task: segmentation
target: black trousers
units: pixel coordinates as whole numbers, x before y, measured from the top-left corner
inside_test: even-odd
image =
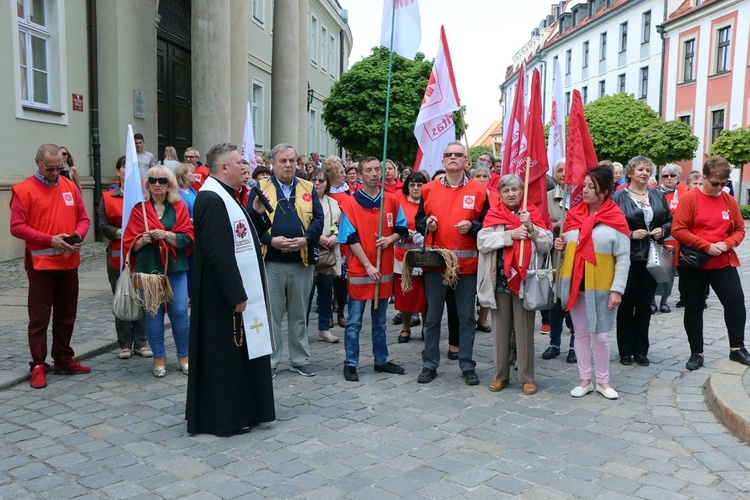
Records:
[[[710,285],[723,307],[725,324],[728,332],[730,348],[744,348],[744,334],[746,319],[746,312],[743,292],[740,279],[736,268],[728,266],[723,268],[706,270],[686,267],[679,267],[679,290],[685,306],[684,325],[692,354],[703,354],[703,314],[707,286]]]
[[[647,355],[649,347],[649,331],[651,315],[651,301],[654,295],[657,284],[646,268],[646,261],[631,261],[626,287],[622,297],[622,301],[617,312],[617,341],[620,358],[635,355]]]

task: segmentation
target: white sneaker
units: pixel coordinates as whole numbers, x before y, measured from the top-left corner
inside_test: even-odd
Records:
[[[580,384],[570,391],[571,396],[576,398],[580,398],[594,391],[593,383],[589,383],[589,385],[585,387],[581,387]]]
[[[127,349],[122,349],[119,354],[119,359],[123,359],[123,360],[132,358],[131,357],[131,350],[126,348]]]
[[[596,391],[602,395],[606,398],[611,400],[618,399],[619,397],[618,393],[612,388],[602,389],[602,387],[598,385],[597,384]]]
[[[318,337],[320,341],[322,341],[330,343],[338,343],[339,339],[328,331],[324,331],[326,332],[319,332],[319,333]]]

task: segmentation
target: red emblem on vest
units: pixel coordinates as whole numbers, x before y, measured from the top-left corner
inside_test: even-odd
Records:
[[[310,193],[303,193],[302,198],[303,201],[307,203],[311,202],[312,201],[312,197]]]

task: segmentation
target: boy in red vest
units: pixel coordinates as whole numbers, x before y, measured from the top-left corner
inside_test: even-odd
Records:
[[[389,361],[385,329],[388,300],[392,295],[394,255],[394,243],[408,237],[407,222],[396,196],[379,190],[381,175],[381,163],[376,157],[368,156],[359,163],[359,171],[363,178],[363,188],[342,202],[342,215],[339,230],[339,242],[349,245],[350,252],[347,256],[348,265],[349,315],[345,330],[345,353],[344,376],[347,381],[358,381],[357,366],[359,362],[359,337],[365,305],[368,300],[373,301],[371,312],[373,353],[376,372],[396,374],[404,374],[404,368]],[[380,270],[376,266],[378,249],[381,250]],[[376,283],[379,283],[377,310],[375,309]],[[378,239],[378,232],[382,216],[382,236]],[[381,195],[383,198],[383,210],[380,214]]]

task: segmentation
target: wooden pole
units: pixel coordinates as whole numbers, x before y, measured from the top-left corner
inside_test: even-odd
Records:
[[[528,200],[529,177],[530,163],[530,158],[531,157],[527,156],[526,161],[526,166],[524,182],[524,192],[523,205],[522,210],[527,212]],[[523,260],[525,247],[525,240],[521,240],[518,264],[521,268]]]

